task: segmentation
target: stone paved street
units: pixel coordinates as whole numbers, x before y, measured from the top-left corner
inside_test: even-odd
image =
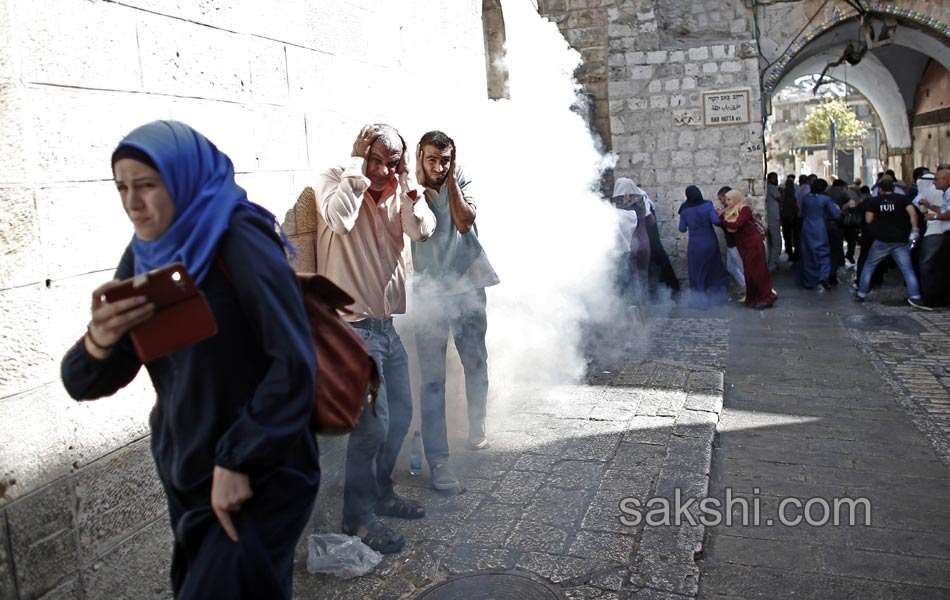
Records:
[[[714,452],[711,494],[723,498],[727,488],[748,499],[759,497],[763,519],[776,516],[781,498],[867,498],[871,507],[871,526],[863,526],[865,511],[858,510],[860,526],[749,526],[738,523],[708,529],[702,564],[701,599],[793,598],[933,599],[950,597],[950,544],[944,534],[950,521],[950,472],[935,449],[947,447],[947,371],[939,357],[947,354],[947,313],[921,313],[901,302],[903,289],[893,285],[858,306],[843,287],[824,295],[795,288],[789,272],[775,278],[781,301],[776,309],[731,321],[724,404]],[[792,506],[786,515],[803,514]],[[821,518],[820,504],[812,515]],[[927,330],[943,325],[941,333]]]
[[[572,598],[672,600],[693,597],[720,600],[764,598],[950,598],[950,544],[942,533],[950,519],[950,481],[946,449],[950,438],[945,338],[950,312],[920,313],[906,306],[894,285],[858,306],[844,287],[823,294],[797,289],[788,270],[775,276],[781,299],[772,311],[751,311],[731,303],[713,311],[641,309],[636,326],[642,335],[616,344],[623,350],[592,366],[588,385],[503,392],[520,408],[497,416],[492,450],[483,453],[453,452],[465,493],[448,497],[427,488],[427,474],[410,478],[404,464],[398,468],[401,490],[428,503],[429,516],[419,521],[392,521],[409,541],[403,553],[386,558],[371,575],[349,581],[305,572],[301,550],[295,589],[297,598],[411,598],[454,576],[486,572],[522,572]],[[760,525],[741,524],[742,510],[734,501],[731,526],[629,527],[619,522],[621,498],[685,497],[726,499],[726,490],[760,508]],[[871,526],[785,526],[778,523],[778,503],[784,498],[866,498],[870,505]],[[313,531],[334,531],[339,521],[339,489],[330,473]],[[791,505],[784,516],[803,515]]]
[[[701,548],[703,530],[630,527],[619,522],[619,502],[625,497],[671,496],[677,487],[701,497],[707,488],[711,444],[721,404],[721,374],[714,370],[685,368],[671,363],[644,361],[616,374],[614,386],[571,386],[533,390],[510,390],[519,400],[517,409],[498,418],[490,452],[458,451],[453,456],[465,493],[451,497],[428,489],[426,475],[413,479],[402,466],[398,478],[405,495],[426,501],[428,516],[418,521],[391,521],[409,540],[403,553],[386,558],[372,575],[349,581],[307,574],[298,563],[296,593],[298,598],[406,598],[428,585],[454,575],[490,570],[528,572],[550,583],[570,598],[620,598],[639,587],[668,587],[690,596],[697,592],[698,570],[693,557]],[[639,383],[637,387],[625,387],[627,381]]]

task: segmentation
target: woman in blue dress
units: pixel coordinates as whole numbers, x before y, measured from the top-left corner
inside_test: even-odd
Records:
[[[840,218],[840,211],[832,199],[824,193],[829,185],[825,179],[818,179],[811,187],[811,192],[805,195],[802,201],[802,214],[803,222],[800,240],[801,252],[798,263],[800,284],[807,289],[814,289],[817,285],[822,290],[830,289],[831,270],[832,266],[828,232],[825,221],[827,216],[834,219]]]
[[[84,336],[69,350],[62,363],[62,379],[72,398],[86,400],[112,395],[131,382],[144,365],[157,391],[157,401],[151,413],[151,449],[166,496],[174,540],[171,570],[172,590],[177,600],[198,600],[210,598],[291,600],[294,548],[308,520],[320,480],[318,454],[310,423],[316,378],[316,360],[299,286],[275,227],[275,216],[248,200],[245,191],[235,183],[232,161],[200,133],[177,121],[159,121],[137,128],[122,140],[112,156],[113,174],[120,198],[135,232],[119,263],[114,279],[123,280],[178,261],[185,265],[208,302],[219,330],[214,336],[143,364],[138,358],[127,331],[150,317],[154,307],[142,296],[106,303],[101,296],[119,282],[109,281],[92,292],[91,321]]]
[[[689,186],[686,190],[686,200],[679,209],[680,218],[679,227],[680,232],[690,232],[687,253],[690,290],[690,306],[707,307],[711,304],[723,301],[728,295],[727,276],[721,257],[718,239],[713,228],[714,224],[721,224],[712,202],[703,199],[701,190],[695,186]]]

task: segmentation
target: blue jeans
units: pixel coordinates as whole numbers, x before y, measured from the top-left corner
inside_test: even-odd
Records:
[[[883,242],[879,240],[875,240],[869,251],[867,260],[861,272],[858,295],[862,298],[866,296],[870,288],[872,275],[879,263],[889,256],[893,257],[903,276],[910,297],[916,300],[920,300],[920,290],[917,279],[912,266],[909,245],[905,242]]]
[[[391,497],[394,493],[391,475],[412,418],[412,403],[407,354],[391,319],[367,319],[351,324],[358,335],[366,342],[369,352],[380,368],[381,382],[376,403],[377,416],[373,416],[367,401],[354,431],[349,435],[346,458],[343,509],[343,522],[352,527],[367,524],[375,519],[375,506],[378,501]]]
[[[460,357],[464,373],[470,437],[484,436],[489,382],[485,338],[487,330],[486,295],[484,287],[463,293],[430,298],[426,301],[431,306],[426,322],[420,325],[416,335],[422,387],[420,395],[422,434],[427,462],[431,465],[448,462],[449,452],[447,437],[445,399],[447,341],[451,331]]]

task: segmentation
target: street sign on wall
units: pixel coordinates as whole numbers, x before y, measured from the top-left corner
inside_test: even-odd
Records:
[[[742,90],[734,90],[703,92],[703,121],[705,126],[729,125],[749,123],[750,119],[749,98],[751,90],[746,89]]]

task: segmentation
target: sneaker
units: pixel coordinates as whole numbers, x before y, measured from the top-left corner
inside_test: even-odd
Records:
[[[486,436],[476,436],[474,437],[469,437],[466,446],[470,450],[475,451],[488,449],[492,446]]]
[[[827,281],[822,280],[818,282],[821,289],[819,291],[822,289],[826,291],[831,289],[831,284]]]
[[[857,291],[853,295],[853,299],[857,302],[863,302],[865,301],[865,297],[861,296]]]
[[[744,292],[736,301],[739,303],[744,303],[746,300],[746,295]]]
[[[908,304],[915,308],[922,310],[928,311],[932,311],[933,308],[924,304],[921,298],[913,298],[909,297],[907,300]]]
[[[459,486],[459,481],[450,468],[447,463],[439,463],[431,466],[431,483],[434,489],[442,491],[457,490]]]

